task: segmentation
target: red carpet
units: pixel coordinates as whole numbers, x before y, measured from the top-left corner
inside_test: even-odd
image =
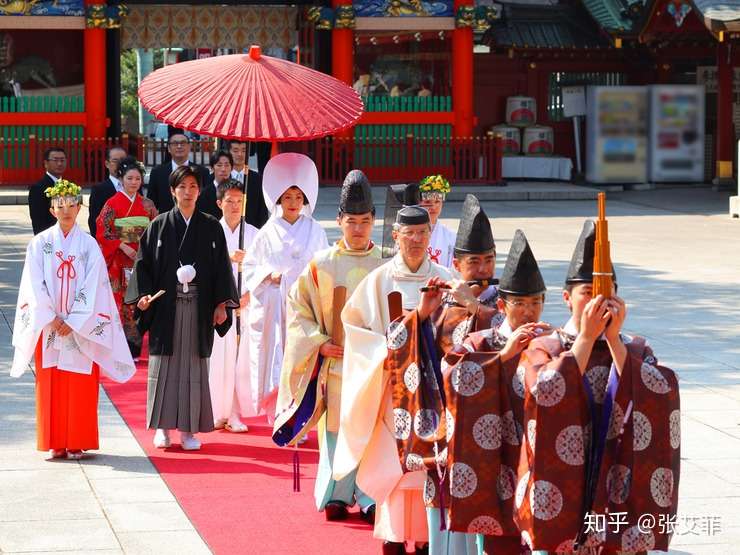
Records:
[[[338,554],[377,555],[381,550],[380,542],[372,537],[372,527],[360,520],[355,506],[349,520],[342,522],[326,522],[323,514],[316,511],[313,496],[314,481],[318,459],[318,449],[315,432],[300,449],[301,477],[301,492],[293,493],[293,449],[278,448],[271,440],[271,429],[263,418],[245,420],[250,429],[245,435],[221,431],[198,435],[204,445],[199,452],[185,452],[180,449],[178,432],[172,435],[173,447],[165,450],[155,449],[152,444],[153,430],[147,430],[145,421],[147,372],[145,362],[140,364],[136,376],[126,384],[117,384],[105,378],[101,380],[107,393],[197,530],[215,554]],[[105,449],[104,437],[100,448]]]

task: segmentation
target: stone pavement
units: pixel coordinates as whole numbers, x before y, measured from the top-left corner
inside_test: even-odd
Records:
[[[672,553],[715,554],[740,553],[740,314],[738,307],[740,264],[740,221],[727,216],[728,195],[703,188],[610,193],[608,206],[613,260],[617,267],[621,295],[628,301],[627,331],[647,336],[661,362],[677,370],[681,379],[682,413],[682,472],[680,486],[680,523],[694,522],[695,528],[675,536]],[[103,392],[101,396],[101,452],[95,458],[79,462],[48,462],[35,449],[34,396],[33,375],[29,372],[20,379],[11,381],[7,373],[12,355],[10,340],[17,290],[25,246],[31,235],[26,206],[0,206],[0,495],[0,552],[149,553],[197,553],[209,551]],[[545,319],[558,324],[568,318],[560,297],[560,285],[584,218],[595,214],[595,202],[578,200],[523,202],[500,200],[483,202],[493,221],[500,270],[516,227],[526,232],[549,287]],[[322,190],[317,215],[332,239],[337,238],[335,197]],[[447,203],[443,216],[453,218],[459,214],[460,202]],[[454,229],[457,221],[446,219],[442,221]],[[79,219],[85,229],[86,212]],[[376,226],[376,240],[380,239],[380,225]]]

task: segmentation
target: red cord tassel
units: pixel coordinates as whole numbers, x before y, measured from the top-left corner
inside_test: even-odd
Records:
[[[299,452],[297,448],[294,450],[293,463],[293,492],[300,492],[300,465]]]

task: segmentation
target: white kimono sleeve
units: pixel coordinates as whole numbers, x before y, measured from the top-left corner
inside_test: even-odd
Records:
[[[42,330],[56,318],[54,305],[45,282],[43,268],[40,260],[43,255],[41,242],[32,240],[27,247],[26,256],[19,289],[13,332],[12,344],[15,349],[13,362],[10,373],[11,377],[19,377],[24,373],[34,356],[35,349]]]

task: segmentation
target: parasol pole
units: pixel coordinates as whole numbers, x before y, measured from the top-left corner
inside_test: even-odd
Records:
[[[243,235],[246,214],[247,196],[247,189],[249,177],[249,152],[251,144],[247,141],[246,148],[246,157],[244,169],[243,185],[244,187],[239,228],[239,234],[238,249],[243,251],[244,247],[244,233]],[[237,328],[237,347],[239,347],[241,335],[241,307],[242,285],[242,280],[243,262],[239,261],[238,266],[237,291],[238,291],[239,306],[237,310],[236,322]]]

